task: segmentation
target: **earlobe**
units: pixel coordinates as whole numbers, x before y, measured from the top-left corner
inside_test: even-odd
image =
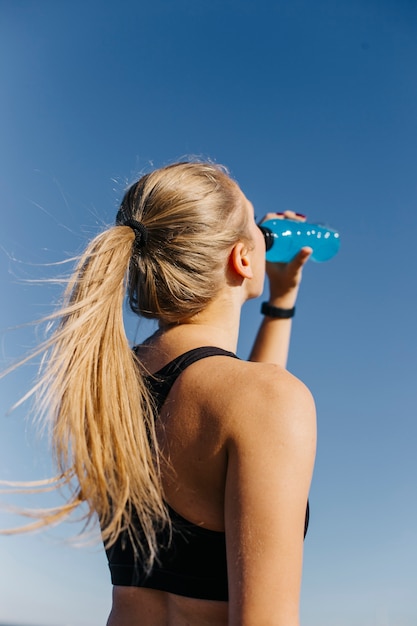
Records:
[[[235,245],[231,253],[230,257],[230,261],[233,268],[236,273],[243,278],[249,279],[253,279],[253,272],[251,263],[247,248],[241,241]]]

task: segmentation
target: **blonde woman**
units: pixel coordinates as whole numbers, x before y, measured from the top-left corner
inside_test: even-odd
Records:
[[[235,357],[242,304],[262,294],[265,274],[265,241],[255,221],[253,206],[223,168],[207,163],[178,163],[147,174],[126,192],[114,226],[99,235],[86,250],[67,290],[59,324],[49,344],[41,386],[42,409],[47,408],[61,480],[75,485],[74,495],[66,507],[42,521],[50,524],[85,502],[90,520],[99,517],[113,584],[113,604],[107,626],[298,626],[303,547],[309,490],[315,454],[315,410],[312,398],[305,386],[285,369],[294,306],[303,266],[311,251],[304,248],[290,264],[267,266],[270,296],[249,362]],[[122,310],[126,289],[131,308],[139,315],[159,321],[158,331],[132,350],[124,332]]]

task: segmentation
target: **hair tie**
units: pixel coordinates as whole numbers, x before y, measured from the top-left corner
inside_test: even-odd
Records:
[[[139,248],[143,248],[147,244],[148,238],[148,229],[143,223],[133,219],[130,219],[119,225],[128,226],[134,231],[135,235],[134,245]]]

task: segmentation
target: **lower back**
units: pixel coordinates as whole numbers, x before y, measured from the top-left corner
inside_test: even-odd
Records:
[[[106,626],[227,626],[228,620],[228,602],[222,602],[189,598],[151,589],[132,587],[113,587],[113,606]]]

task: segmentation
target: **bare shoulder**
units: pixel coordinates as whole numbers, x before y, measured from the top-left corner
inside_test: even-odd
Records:
[[[194,402],[202,413],[216,426],[215,430],[220,433],[223,440],[229,447],[234,445],[245,448],[246,442],[253,449],[257,444],[261,448],[275,447],[278,439],[284,439],[287,445],[302,446],[305,450],[308,442],[310,447],[314,447],[315,435],[315,407],[313,397],[306,385],[279,365],[243,361],[224,356],[217,356],[197,363],[185,371],[180,382],[180,390],[183,385],[185,396],[192,388]]]
[[[263,470],[269,477],[279,468],[280,473],[285,466],[293,476],[303,474],[307,484],[310,480],[316,451],[316,412],[313,396],[305,384],[286,370],[277,365],[258,363],[246,363],[242,369],[240,377],[233,389],[227,415],[227,436],[230,466],[237,462],[241,471],[244,466],[253,475]]]
[[[211,365],[209,379],[211,385],[207,385],[207,380],[201,383],[215,412],[219,412],[232,438],[238,437],[251,436],[251,430],[259,433],[260,425],[271,431],[288,429],[296,433],[297,427],[302,427],[303,434],[310,429],[314,431],[315,425],[315,405],[311,392],[305,384],[282,367],[272,364],[248,362],[240,360],[222,358]]]

